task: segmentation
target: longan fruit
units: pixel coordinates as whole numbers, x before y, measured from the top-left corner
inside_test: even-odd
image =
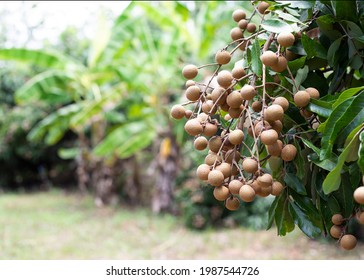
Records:
[[[243,19],[239,21],[238,24],[239,28],[243,29],[243,30],[247,28],[248,22],[246,19]]]
[[[362,213],[358,214],[357,219],[359,223],[364,225],[364,212],[360,212]]]
[[[364,184],[364,176],[363,174],[362,180],[363,186]]]
[[[198,74],[198,69],[195,65],[189,64],[185,66],[184,67],[182,71],[182,73],[185,78],[191,80],[189,79],[194,79]]]
[[[214,136],[217,133],[218,129],[217,125],[215,124],[214,124],[208,122],[204,125],[206,126],[203,129],[203,133],[202,131],[203,135],[204,135],[208,137]]]
[[[241,144],[244,138],[244,134],[242,130],[238,129],[235,130],[230,132],[228,138],[231,144],[236,145],[237,145]]]
[[[191,118],[191,117],[193,113],[191,110],[185,110],[185,118],[187,119]]]
[[[270,195],[272,191],[272,186],[264,187],[261,186],[259,190],[259,192],[257,192],[257,195],[261,197],[266,197]]]
[[[297,149],[294,145],[290,144],[288,144],[284,146],[281,152],[281,158],[286,162],[294,160],[297,154]]]
[[[313,99],[318,99],[320,98],[320,94],[318,90],[316,88],[311,87],[307,88],[306,88],[305,92],[306,91],[311,95],[309,96]]]
[[[262,109],[262,102],[260,101],[254,101],[251,106],[251,108],[252,108],[254,112],[260,112]]]
[[[224,50],[217,52],[215,56],[215,60],[218,64],[223,65],[228,64],[230,62],[231,58],[231,56],[229,52],[225,50]]]
[[[182,119],[185,115],[185,108],[181,105],[174,105],[171,109],[170,113],[171,117],[173,117],[175,119]]]
[[[234,41],[244,38],[244,37],[243,33],[239,27],[233,27],[235,28],[231,29],[230,34],[231,37],[233,41]]]
[[[185,87],[188,88],[188,87],[196,85],[196,82],[192,80],[187,80],[185,84]]]
[[[240,206],[240,202],[238,198],[236,197],[231,197],[227,198],[225,202],[225,206],[228,210],[232,211],[236,211],[239,207]]]
[[[246,32],[247,30],[250,34],[251,33],[255,32],[257,27],[256,26],[254,23],[248,23],[247,27],[246,28]]]
[[[306,91],[298,91],[294,96],[294,100],[295,104],[299,107],[306,107],[310,102],[310,94]]]
[[[273,52],[269,50],[267,51],[265,51],[260,57],[260,58],[262,62],[265,66],[270,66],[270,67],[277,64],[278,63],[278,59],[277,55]]]
[[[331,217],[333,218],[331,219],[333,224],[336,225],[341,225],[343,223],[344,219],[344,217],[340,214],[335,214]]]
[[[207,121],[209,117],[208,114],[207,114],[203,112],[201,113],[197,116],[197,120],[201,122],[205,122]]]
[[[343,235],[340,241],[340,244],[343,249],[347,250],[351,250],[355,248],[357,243],[357,241],[356,237],[350,234]]]
[[[195,85],[193,86],[188,87],[185,93],[186,94],[186,98],[191,101],[197,101],[200,97],[201,91],[199,87]]]
[[[199,179],[204,181],[208,179],[208,175],[210,171],[210,166],[204,163],[204,164],[199,165],[196,171],[197,176]]]
[[[221,171],[223,174],[225,178],[226,178],[230,177],[231,173],[231,164],[227,163],[228,162],[224,162],[222,163],[215,168],[217,170]]]
[[[225,95],[226,93],[224,88],[219,86],[217,87],[213,88],[215,89],[211,92],[211,97],[212,101],[217,102],[217,104],[221,105],[226,101],[226,97]]]
[[[291,51],[287,49],[285,51],[285,57],[286,57],[288,61],[292,61],[298,58],[299,56],[300,55],[296,54]]]
[[[240,158],[240,152],[236,150],[232,149],[234,150],[230,150],[226,152],[225,157],[225,161],[229,163],[233,163],[232,162],[234,158],[236,162],[239,162]]]
[[[205,137],[201,136],[200,136],[196,138],[194,142],[194,146],[196,150],[200,150],[201,151],[205,149],[206,149],[207,145],[208,145],[208,141]]]
[[[229,71],[225,70],[221,70],[217,76],[217,81],[220,86],[224,88],[228,88],[231,84],[233,80],[233,76],[232,75]]]
[[[276,72],[282,72],[287,69],[287,59],[283,56],[279,56],[278,59],[277,64],[271,66],[272,70]]]
[[[273,100],[273,104],[275,104],[280,105],[283,109],[285,111],[289,108],[289,104],[288,100],[284,97],[276,97],[274,101]]]
[[[267,150],[269,155],[279,157],[281,154],[283,146],[283,144],[281,140],[276,140],[278,141],[271,145],[267,145]]]
[[[240,67],[234,67],[232,71],[232,75],[235,79],[239,79],[245,76],[246,74],[246,72],[244,68]]]
[[[251,158],[245,158],[242,163],[242,167],[244,171],[246,171],[248,173],[255,173],[258,169],[258,163],[255,159]]]
[[[264,121],[264,126],[262,121],[261,121],[257,122],[257,123],[254,128],[255,135],[257,136],[265,129],[263,128],[270,129],[271,127],[271,125],[266,121]]]
[[[214,188],[213,195],[214,196],[216,200],[220,201],[224,201],[229,197],[230,193],[228,188],[224,186],[219,186]]]
[[[282,131],[283,127],[283,125],[281,121],[279,120],[275,120],[277,121],[271,122],[272,129],[274,129],[278,134]]]
[[[342,233],[341,227],[337,225],[333,225],[330,229],[330,235],[334,238],[339,239]]]
[[[273,179],[272,175],[271,175],[267,173],[266,173],[262,175],[257,178],[257,181],[260,186],[264,188],[268,188],[268,187],[272,186],[273,180]]]
[[[222,138],[219,136],[213,136],[209,141],[208,145],[210,150],[216,153],[218,152],[222,144]]]
[[[243,186],[243,183],[240,181],[235,179],[231,181],[230,182],[228,186],[229,189],[231,194],[236,195],[238,195],[241,187]]]
[[[221,186],[224,181],[225,178],[222,172],[218,170],[215,169],[215,170],[210,171],[208,175],[208,183],[212,185],[213,186]]]
[[[359,204],[364,204],[364,186],[361,186],[355,190],[353,196],[355,201]]]
[[[244,85],[240,90],[241,97],[245,100],[250,100],[254,98],[256,94],[256,88],[250,85]]]
[[[241,114],[242,110],[239,108],[232,108],[230,107],[228,111],[230,117],[233,118],[239,118],[239,117]]]
[[[273,121],[279,120],[283,120],[284,114],[284,110],[281,106],[277,104],[273,104],[273,105],[268,106],[264,112],[264,119],[268,121],[268,122]]]
[[[254,199],[256,194],[254,190],[251,186],[246,184],[247,185],[244,185],[240,188],[239,193],[240,198],[245,202],[252,202]]]
[[[275,196],[279,196],[282,192],[284,188],[284,186],[278,181],[274,181],[272,185],[271,194]]]
[[[239,91],[233,91],[228,95],[226,99],[226,103],[232,108],[238,108],[242,105],[243,99]]]
[[[240,9],[235,10],[232,14],[232,17],[235,22],[239,22],[239,21],[244,19],[246,18],[246,14],[244,10]]]
[[[189,135],[194,136],[198,135],[198,134],[202,133],[203,129],[202,125],[200,123],[197,119],[191,119],[187,121],[184,127],[185,130]]]
[[[278,134],[275,130],[271,129],[269,129],[262,132],[260,138],[262,143],[266,145],[271,145],[277,142],[278,138]]]
[[[277,40],[280,45],[284,47],[289,47],[293,45],[295,41],[295,38],[293,34],[289,32],[282,32],[277,36]]]
[[[265,10],[267,10],[267,9],[270,5],[269,3],[263,1],[259,3],[257,7],[258,10],[260,14],[266,14],[270,12]]]
[[[215,162],[220,163],[221,161],[221,157],[214,153],[211,153],[206,156],[204,161],[207,165],[212,166]]]

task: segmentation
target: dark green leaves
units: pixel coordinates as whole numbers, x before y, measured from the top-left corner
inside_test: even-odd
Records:
[[[299,178],[293,173],[288,173],[288,171],[285,175],[284,180],[287,185],[298,193],[304,195],[308,194],[307,193],[305,187]]]
[[[262,28],[270,32],[276,33],[287,32],[293,32],[293,30],[291,26],[284,21],[279,19],[267,19],[269,20],[264,20],[261,25]]]
[[[259,41],[257,40],[255,40],[252,47],[251,52],[251,59],[250,64],[251,62],[252,71],[259,76],[262,76],[262,63],[260,59],[260,48]]]
[[[293,219],[290,213],[289,212],[289,201],[285,192],[283,192],[280,196],[275,199],[270,208],[269,213],[268,229],[270,228],[274,220],[277,227],[277,229],[278,235],[283,236],[292,231],[293,231],[294,227],[295,227]]]
[[[327,118],[329,117],[332,112],[332,105],[331,103],[319,100],[311,99],[311,101],[308,107],[308,110],[322,117]]]
[[[289,204],[289,210],[291,214],[294,219],[295,224],[309,237],[311,238],[315,238],[319,236],[321,234],[321,230],[319,226],[314,224],[311,220],[310,213],[307,213],[302,210],[295,202]]]

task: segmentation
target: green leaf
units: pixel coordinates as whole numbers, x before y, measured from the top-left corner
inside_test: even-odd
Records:
[[[300,139],[304,144],[305,145],[309,148],[313,150],[318,156],[320,152],[320,149],[313,144],[313,143],[308,140],[304,138],[300,138]]]
[[[333,8],[335,14],[338,19],[343,20],[350,20],[355,22],[358,20],[357,13],[356,1],[348,0],[350,1],[331,1],[331,4]]]
[[[274,220],[275,214],[278,204],[278,202],[281,196],[286,194],[282,194],[279,196],[275,197],[275,198],[271,205],[269,209],[268,216],[268,224],[266,230],[268,230],[272,227]]]
[[[295,223],[308,237],[313,238],[320,236],[321,232],[321,228],[316,225],[311,221],[310,216],[310,215],[305,212],[299,207],[297,205],[295,202],[293,202],[289,204],[289,210],[293,218]]]
[[[79,155],[81,151],[80,148],[76,147],[72,148],[60,148],[58,151],[58,155],[60,158],[65,160],[74,159]]]
[[[316,2],[312,0],[312,1],[307,0],[299,1],[291,1],[287,2],[287,0],[279,0],[275,2],[286,4],[288,3],[289,5],[289,7],[294,8],[305,9],[309,9],[313,7],[315,3]]]
[[[275,10],[274,13],[276,13],[278,16],[279,17],[287,21],[295,22],[297,23],[301,23],[301,21],[297,18],[290,14],[284,12],[280,10]]]
[[[323,169],[328,171],[332,171],[336,166],[337,162],[338,161],[330,158],[321,161],[319,158],[319,155],[315,154],[311,154],[309,155],[308,156],[308,160],[310,161],[319,167]]]
[[[347,146],[342,152],[338,158],[338,161],[336,166],[327,176],[323,183],[323,190],[325,194],[328,194],[339,189],[341,182],[341,174],[343,166],[355,143],[359,135],[357,133],[357,136],[353,138]]]
[[[295,79],[295,82],[297,86],[297,87],[301,87],[299,86],[304,82],[307,77],[309,71],[309,67],[306,65],[307,66],[302,67],[304,68],[298,69]]]
[[[260,47],[259,42],[258,40],[254,40],[254,41],[251,52],[251,64],[252,70],[256,75],[261,76],[262,76],[263,72],[262,71],[262,63],[260,59]]]
[[[348,172],[342,174],[341,179],[342,184],[340,188],[335,192],[331,193],[335,196],[336,199],[339,203],[341,209],[338,213],[342,213],[344,217],[349,217],[353,212],[354,204],[353,193],[356,187],[357,186],[353,186],[349,178],[350,176]]]
[[[323,101],[314,99],[311,99],[310,103],[308,106],[308,110],[322,117],[327,118],[331,115],[332,111],[332,104],[328,102]]]
[[[355,95],[361,91],[364,90],[364,86],[360,86],[362,87],[350,88],[348,89],[339,94],[339,96],[338,98],[332,106],[333,108],[334,109],[343,102],[349,98]]]
[[[287,172],[284,177],[284,180],[288,187],[292,188],[292,189],[298,193],[303,195],[307,195],[307,193],[305,187],[302,182],[295,174]]]
[[[334,67],[337,65],[340,54],[341,55],[338,51],[343,37],[339,37],[341,38],[336,39],[331,45],[328,51],[327,55],[327,59],[330,66]]]
[[[286,193],[281,193],[283,194],[279,196],[279,198],[277,202],[277,206],[275,210],[275,223],[277,227],[278,235],[283,236],[284,236],[289,232],[293,231],[294,227],[295,227],[293,219],[290,213],[289,212],[288,206],[289,202]]]
[[[269,20],[265,20],[261,23],[261,27],[266,30],[270,32],[276,33],[287,32],[293,32],[293,30],[291,26],[282,20],[278,19],[267,19]]]

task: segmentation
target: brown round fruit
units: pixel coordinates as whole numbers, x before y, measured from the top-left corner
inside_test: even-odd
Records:
[[[245,19],[243,19],[239,21],[238,24],[239,28],[244,29],[242,30],[246,29],[249,22]]]
[[[269,129],[262,132],[260,138],[262,143],[266,145],[271,145],[277,142],[278,138],[278,134],[275,130],[271,129]]]
[[[222,138],[219,136],[213,136],[209,141],[209,149],[214,152],[217,153],[219,150],[222,144]]]
[[[240,108],[232,108],[230,107],[228,111],[230,117],[233,118],[239,118],[242,111]]]
[[[201,91],[199,87],[195,85],[196,86],[192,86],[188,87],[185,93],[186,94],[186,98],[191,101],[197,101],[200,97]]]
[[[232,15],[232,17],[235,22],[240,22],[238,21],[242,20],[246,18],[246,12],[245,14],[244,10],[240,9],[238,9],[234,11]]]
[[[269,6],[270,6],[269,3],[263,1],[259,3],[257,7],[258,10],[260,14],[266,14],[270,12],[268,11],[266,11]]]
[[[340,244],[343,249],[347,250],[351,250],[355,248],[357,243],[357,241],[356,237],[350,234],[343,235],[340,241]]]
[[[243,161],[242,166],[243,170],[248,173],[255,173],[258,169],[258,163],[255,159],[251,158],[245,158]]]
[[[246,70],[245,72],[244,68],[240,67],[234,67],[232,71],[232,75],[235,79],[239,79],[245,76],[246,74]]]
[[[282,184],[278,181],[274,181],[272,185],[272,187],[271,194],[275,196],[279,196],[282,192],[284,188]]]
[[[215,60],[218,64],[223,65],[228,64],[230,62],[231,58],[231,56],[229,52],[225,50],[221,50],[223,51],[220,51],[216,53]]]
[[[201,151],[205,149],[206,149],[207,145],[208,145],[208,141],[205,137],[201,136],[200,136],[196,138],[194,142],[194,146],[196,150],[200,150]]]
[[[216,200],[220,201],[224,201],[229,197],[230,193],[228,188],[224,186],[219,186],[214,188],[213,194]]]
[[[193,114],[194,113],[190,110],[185,110],[185,117],[188,119],[190,119]]]
[[[309,96],[313,99],[318,99],[320,98],[320,94],[318,90],[316,88],[311,87],[307,88],[306,88],[305,92],[306,91],[311,95]]]
[[[344,219],[344,217],[340,214],[335,214],[331,217],[333,218],[331,219],[333,224],[336,225],[341,225],[343,223]]]
[[[310,102],[310,94],[306,91],[298,91],[294,96],[294,100],[295,104],[299,107],[306,107]]]
[[[238,129],[235,130],[230,132],[228,138],[231,144],[236,145],[237,145],[241,144],[244,138],[244,134],[242,130]]]
[[[240,108],[241,104],[242,106],[243,99],[239,91],[233,91],[227,96],[226,103],[232,108]]]
[[[282,107],[281,106],[277,104],[273,104],[273,105],[268,106],[264,112],[264,119],[268,121],[269,122],[279,120],[283,120],[284,115],[284,111]]]
[[[231,194],[236,195],[238,195],[241,187],[243,186],[243,183],[240,181],[235,179],[231,181],[228,186],[229,189]]]
[[[354,200],[359,204],[364,204],[364,186],[361,186],[355,190],[353,196],[354,196]]]
[[[254,98],[256,94],[256,92],[255,87],[254,87],[250,85],[244,85],[240,90],[241,97],[245,100],[250,100]]]
[[[256,26],[254,23],[248,23],[247,27],[246,28],[246,32],[247,30],[250,34],[251,33],[255,32],[257,27]]]
[[[281,158],[286,162],[294,160],[294,157],[295,159],[297,153],[297,149],[294,145],[290,144],[288,144],[284,146],[281,152]]]
[[[185,130],[189,135],[194,136],[198,135],[198,134],[202,133],[203,129],[202,125],[200,123],[197,119],[191,119],[187,121],[184,127]]]
[[[202,164],[200,165],[199,165],[196,172],[197,176],[199,179],[204,181],[208,179],[208,175],[210,171],[210,166],[206,164]]]
[[[330,235],[334,238],[339,239],[341,236],[342,231],[340,226],[334,225],[330,228]]]
[[[262,175],[257,178],[258,183],[261,187],[266,188],[270,187],[272,185],[273,181],[272,175],[271,175],[267,173],[266,173]]]
[[[219,87],[215,87],[213,91],[211,93],[211,97],[212,101],[217,102],[217,104],[222,105],[224,102],[225,104],[226,99],[225,95],[226,93],[224,88],[217,86]]]
[[[228,210],[232,211],[236,211],[239,207],[240,206],[240,202],[238,198],[234,197],[231,197],[227,198],[225,202],[225,206]]]
[[[259,123],[258,121],[256,125],[255,123],[255,127],[254,129],[255,135],[257,136],[265,129],[263,128],[268,129],[272,128],[271,127],[270,124],[266,121],[264,121],[264,126],[263,127],[263,122],[261,121],[259,121]]]
[[[277,55],[273,52],[269,50],[267,51],[265,51],[260,57],[261,60],[263,64],[270,67],[277,64],[278,63],[278,59]]]
[[[185,84],[186,88],[187,88],[191,86],[196,85],[196,82],[192,80],[187,80]]]
[[[279,56],[278,59],[277,64],[276,64],[272,66],[271,67],[273,71],[278,72],[282,72],[287,69],[287,59],[283,56]]]
[[[284,47],[289,47],[293,45],[295,41],[295,38],[293,34],[288,32],[283,32],[278,35],[277,40],[280,45]]]
[[[214,124],[207,122],[205,125],[204,129],[203,127],[203,133],[202,131],[203,135],[204,135],[208,137],[214,136],[217,132],[218,128],[216,124]]]
[[[208,177],[208,183],[212,185],[213,186],[221,186],[225,178],[222,172],[218,170],[213,170],[209,172]]]
[[[231,37],[233,41],[234,41],[244,38],[243,33],[239,27],[233,27],[235,28],[231,29],[230,34]]]
[[[226,152],[225,157],[225,161],[229,163],[233,163],[232,162],[234,158],[236,162],[239,162],[240,158],[240,152],[234,149],[232,150],[230,150]]]
[[[185,115],[185,108],[183,106],[179,105],[174,105],[171,109],[170,115],[175,119],[182,119]]]
[[[207,165],[212,166],[215,162],[220,163],[221,161],[221,157],[214,153],[210,153],[205,157],[205,161],[204,161]]]
[[[283,127],[283,125],[281,121],[279,120],[275,120],[277,121],[271,122],[272,129],[274,129],[278,134],[282,131]]]
[[[364,225],[364,212],[360,212],[362,213],[358,214],[357,219],[360,224]]]
[[[253,188],[249,185],[244,185],[240,188],[239,193],[239,195],[241,199],[245,202],[252,202],[254,199],[256,194]]]
[[[283,144],[281,140],[277,140],[274,144],[265,146],[267,147],[268,154],[272,156],[279,157],[281,154],[283,146]]]
[[[215,168],[217,170],[221,171],[223,174],[225,178],[226,178],[230,177],[231,173],[231,164],[227,163],[228,162],[224,162],[222,163]]]
[[[187,79],[194,79],[198,74],[198,69],[195,65],[190,64],[188,65],[187,65],[183,68],[182,72],[183,76]]]
[[[251,106],[254,112],[260,112],[262,109],[262,102],[260,101],[254,101]]]
[[[288,100],[284,97],[276,97],[274,101],[273,100],[273,104],[275,104],[280,105],[283,109],[285,111],[289,108],[289,104]]]
[[[226,70],[221,70],[217,76],[217,80],[218,84],[224,88],[228,88],[231,84],[232,80],[233,82],[233,77],[231,73],[230,72]]]

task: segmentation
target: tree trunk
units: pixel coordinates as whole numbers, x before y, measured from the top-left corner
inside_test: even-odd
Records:
[[[80,145],[80,150],[81,150],[79,154],[76,158],[76,162],[77,168],[76,172],[77,174],[78,188],[81,192],[85,194],[87,192],[89,185],[90,181],[89,170],[88,172],[89,159],[88,152],[89,148],[88,145],[88,141],[86,137],[83,132],[79,132],[81,133],[78,133],[78,138]]]
[[[123,166],[124,174],[126,175],[126,179],[123,186],[123,190],[124,192],[125,198],[128,204],[135,206],[136,205],[140,205],[142,200],[141,194],[142,190],[141,186],[142,184],[141,180],[140,179],[140,168],[139,163],[136,156],[134,154],[132,157],[128,159],[123,161]]]

